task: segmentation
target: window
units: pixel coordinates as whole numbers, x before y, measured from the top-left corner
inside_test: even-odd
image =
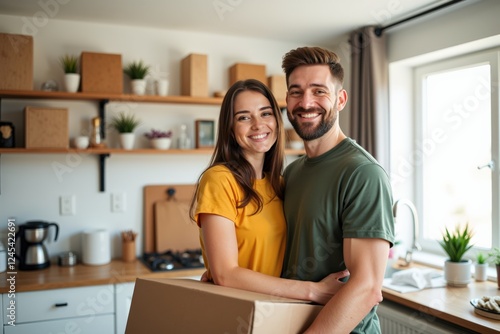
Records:
[[[414,107],[407,116],[407,125],[412,126],[412,131],[398,130],[396,121],[391,124],[391,152],[393,156],[391,166],[392,181],[397,189],[396,193],[407,193],[414,200],[420,214],[419,241],[425,251],[443,254],[438,242],[445,228],[454,229],[457,224],[463,227],[468,222],[475,232],[473,242],[476,248],[484,250],[500,246],[499,235],[499,195],[500,191],[499,174],[499,149],[498,58],[500,53],[497,49],[414,67],[412,75],[414,90]],[[396,225],[396,233],[407,234],[410,230],[407,226],[403,227]],[[394,115],[396,119],[403,116]]]

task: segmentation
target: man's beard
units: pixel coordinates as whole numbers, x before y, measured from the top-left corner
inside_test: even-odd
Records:
[[[332,109],[330,115],[330,117],[326,118],[324,117],[325,113],[321,110],[317,108],[304,109],[299,107],[294,110],[293,114],[301,113],[316,112],[320,112],[322,118],[320,123],[317,127],[313,127],[312,122],[298,122],[297,119],[300,116],[295,116],[295,118],[291,118],[289,114],[288,116],[289,120],[295,130],[300,137],[305,141],[309,141],[317,139],[321,137],[331,129],[337,120],[338,113]]]

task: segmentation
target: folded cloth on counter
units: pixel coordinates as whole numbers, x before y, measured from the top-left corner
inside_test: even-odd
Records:
[[[436,270],[430,269],[411,268],[394,273],[392,278],[384,278],[383,287],[391,289],[400,292],[400,293],[413,292],[428,288],[445,287],[446,283],[442,274]]]

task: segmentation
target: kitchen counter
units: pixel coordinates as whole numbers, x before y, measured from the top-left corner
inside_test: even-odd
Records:
[[[389,300],[426,314],[429,315],[429,320],[433,317],[447,321],[460,326],[469,330],[484,334],[500,332],[500,320],[496,320],[484,317],[475,313],[473,307],[470,303],[470,299],[479,298],[483,296],[496,296],[500,295],[500,291],[497,286],[496,282],[477,282],[473,280],[465,287],[461,288],[455,287],[448,287],[426,289],[415,292],[401,293],[395,291],[387,288],[382,289],[384,300]]]
[[[9,293],[10,283],[14,282],[15,292],[43,290],[130,282],[134,282],[138,277],[167,278],[199,276],[204,272],[204,268],[192,269],[184,269],[161,272],[152,272],[139,260],[130,263],[126,263],[120,260],[113,260],[110,264],[98,266],[91,266],[79,264],[72,267],[63,267],[53,264],[48,268],[42,270],[28,271],[18,271],[14,276],[4,272],[0,274],[0,293]],[[463,288],[446,287],[442,288],[425,289],[420,291],[403,294],[386,288],[382,290],[384,299],[389,300],[426,314],[455,324],[470,330],[481,333],[498,333],[500,329],[500,320],[494,320],[477,315],[469,301],[486,295],[489,296],[500,295],[500,291],[495,282],[478,282],[472,281],[467,287]],[[7,281],[11,276],[15,277],[13,281]]]
[[[40,270],[28,271],[22,271],[18,270],[17,273],[12,275],[8,272],[0,273],[0,293],[8,293],[11,289],[10,284],[13,283],[15,288],[15,292],[19,292],[54,289],[118,283],[133,282],[139,277],[167,278],[199,276],[204,272],[204,268],[190,269],[183,269],[160,272],[153,272],[146,267],[141,261],[137,260],[133,262],[127,263],[120,260],[113,260],[108,265],[92,266],[79,264],[71,267],[63,267],[53,264],[48,268]],[[14,280],[7,280],[13,276]]]

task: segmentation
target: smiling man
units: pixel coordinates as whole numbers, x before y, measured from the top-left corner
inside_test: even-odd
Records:
[[[338,118],[349,98],[343,86],[343,69],[336,54],[325,49],[314,47],[304,47],[290,51],[284,56],[282,66],[286,74],[287,86],[287,115],[295,130],[304,141],[306,155],[290,164],[285,171],[285,185],[284,208],[288,227],[287,246],[282,277],[318,281],[331,273],[347,269],[351,272],[348,281],[327,303],[306,333],[380,333],[380,327],[375,308],[382,299],[381,289],[389,250],[394,240],[394,222],[392,214],[392,194],[388,175],[373,157],[354,141],[346,136],[340,128]]]

